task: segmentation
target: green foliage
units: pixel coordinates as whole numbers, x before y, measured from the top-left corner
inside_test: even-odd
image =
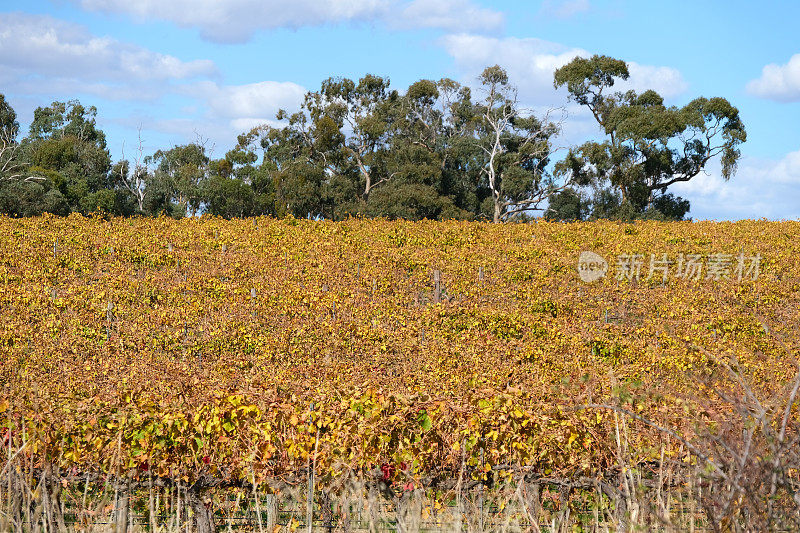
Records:
[[[201,192],[204,182],[207,177],[209,160],[205,152],[205,147],[196,143],[184,144],[165,151],[159,150],[153,156],[146,159],[146,164],[151,164],[155,166],[154,174],[151,179],[154,194],[150,196],[149,208],[153,214],[167,213],[173,216],[183,217],[189,214],[194,215],[200,207],[202,200]]]
[[[516,89],[510,85],[507,74],[499,65],[485,68],[479,79],[486,97],[474,108],[478,123],[476,132],[477,142],[481,150],[481,187],[485,189],[482,211],[495,222],[508,219],[536,208],[557,190],[551,176],[546,172],[552,149],[550,139],[560,131],[557,125],[523,112],[518,106],[516,99]]]
[[[110,188],[109,175],[111,168],[110,154],[106,146],[105,134],[95,126],[97,110],[94,106],[86,108],[75,99],[66,103],[57,101],[46,107],[40,107],[35,110],[29,134],[23,141],[29,163],[44,170],[56,172],[59,177],[52,181],[67,202],[71,211],[86,213],[110,208],[109,213],[125,214],[119,203],[111,200],[111,195],[101,192]]]
[[[16,139],[19,129],[16,112],[6,100],[4,95],[0,92],[0,133],[3,139],[13,140]]]
[[[675,183],[688,181],[700,173],[713,158],[720,157],[723,177],[728,180],[735,172],[740,153],[737,146],[746,140],[746,133],[736,108],[723,98],[698,98],[681,108],[665,105],[662,97],[651,89],[638,94],[634,91],[609,93],[616,80],[628,80],[629,72],[624,62],[604,56],[588,58],[577,58],[555,71],[554,78],[555,87],[566,86],[572,100],[588,108],[607,136],[605,142],[591,141],[571,150],[555,167],[557,174],[570,177],[578,186],[612,187],[614,194],[602,192],[592,210],[592,217],[637,218],[647,213],[646,218],[682,219],[689,210],[688,201],[666,194],[668,187]]]
[[[35,216],[44,213],[51,213],[57,215],[65,216],[69,214],[70,210],[68,203],[59,190],[55,188],[50,180],[29,182],[14,180],[0,182],[0,213],[17,217]]]
[[[587,217],[588,205],[579,192],[572,188],[568,188],[554,194],[550,199],[548,207],[544,214],[544,218],[550,221],[574,221],[583,220]]]
[[[238,136],[236,146],[221,159],[211,160],[202,143],[180,144],[145,157],[140,146],[136,160],[122,160],[112,165],[104,133],[96,125],[97,109],[73,100],[36,108],[28,137],[17,143],[17,115],[0,93],[0,187],[5,211],[16,215],[54,212],[167,215],[177,217],[208,213],[226,218],[266,215],[340,220],[352,215],[396,219],[486,219],[494,221],[526,221],[546,204],[545,218],[552,220],[581,220],[598,218],[680,220],[688,214],[689,202],[667,192],[670,185],[693,178],[718,156],[726,179],[734,175],[746,133],[736,108],[723,98],[698,98],[683,107],[668,106],[656,91],[611,92],[616,82],[630,77],[626,62],[604,56],[576,59],[554,72],[555,87],[566,87],[572,100],[589,108],[606,136],[572,148],[553,166],[554,140],[562,126],[548,114],[539,117],[519,107],[513,82],[501,65],[488,66],[478,78],[480,98],[452,79],[423,79],[412,83],[404,93],[391,88],[389,79],[369,73],[357,80],[334,76],[323,81],[318,91],[309,91],[297,112],[278,111],[278,125],[264,124]]]
[[[236,217],[252,216],[257,214],[256,196],[252,188],[242,181],[221,176],[213,176],[205,183],[202,195],[206,204],[206,212],[228,219]]]

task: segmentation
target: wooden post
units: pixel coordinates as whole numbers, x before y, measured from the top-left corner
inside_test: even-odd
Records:
[[[434,288],[434,292],[433,299],[434,303],[441,303],[441,271],[435,268],[433,272]]]
[[[372,298],[374,299],[377,288],[377,282],[376,278],[373,278],[372,281]]]
[[[480,266],[478,272],[478,280],[479,282],[483,282],[484,280],[484,271],[483,266]]]
[[[114,512],[115,516],[115,531],[121,533],[127,533],[129,524],[130,483],[126,481],[125,486],[118,489],[119,491],[118,497],[115,502],[115,508]]]
[[[224,242],[221,247],[221,250],[224,254],[227,250],[227,246]]]
[[[272,493],[265,494],[266,518],[266,523],[263,531],[272,532],[276,529],[278,514],[278,503],[276,494]],[[261,515],[259,510],[258,514],[259,526],[261,521]]]
[[[174,247],[172,243],[170,242],[168,245],[168,252],[172,252],[174,251]]]
[[[58,249],[58,238],[56,238],[53,244],[53,253],[54,259],[57,255]]]

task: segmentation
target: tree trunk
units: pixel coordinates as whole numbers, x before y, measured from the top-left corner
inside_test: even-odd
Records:
[[[323,528],[329,533],[333,530],[333,517],[332,500],[329,492],[323,490],[321,494],[320,505],[320,511],[322,518]]]
[[[495,198],[494,205],[494,209],[493,222],[498,224],[501,220],[501,213],[502,211],[501,204],[498,198]]]
[[[365,187],[363,195],[363,199],[364,203],[367,203],[372,188],[371,175],[364,165],[359,158],[358,162],[359,168],[361,172],[365,179]]]
[[[213,514],[210,503],[207,505],[203,501],[198,493],[194,491],[188,491],[189,504],[191,507],[194,514],[195,530],[198,533],[215,533],[216,531]]]
[[[540,490],[540,484],[536,482],[530,483],[524,481],[524,478],[521,482],[523,485],[524,495],[524,499],[527,510],[528,517],[532,528],[538,529],[539,523],[539,517],[541,509]]]
[[[265,532],[272,532],[275,528],[277,524],[278,512],[278,503],[276,494],[272,493],[266,493],[265,497],[266,517]]]
[[[127,484],[121,489],[116,501],[115,518],[115,533],[127,533],[129,520],[128,514],[129,512],[129,487]]]

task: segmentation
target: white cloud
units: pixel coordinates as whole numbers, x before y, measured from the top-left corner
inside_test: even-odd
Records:
[[[769,64],[763,67],[761,77],[749,82],[747,86],[748,93],[761,97],[784,102],[800,101],[800,54],[794,54],[785,65]]]
[[[447,53],[453,57],[464,81],[472,86],[480,73],[488,66],[499,64],[508,72],[512,84],[518,87],[520,99],[528,105],[541,105],[563,103],[565,95],[556,93],[553,87],[553,73],[555,69],[567,63],[576,56],[585,56],[589,53],[579,48],[572,48],[535,38],[498,38],[469,34],[446,35],[441,41]]]
[[[286,109],[290,113],[298,110],[307,91],[302,86],[289,82],[267,81],[241,85],[222,85],[208,80],[177,86],[175,91],[186,99],[176,115],[154,114],[153,110],[141,109],[124,118],[113,120],[117,124],[133,132],[140,125],[144,125],[151,138],[161,139],[161,143],[150,144],[147,148],[153,150],[169,145],[174,145],[203,140],[211,154],[216,157],[223,155],[225,150],[234,144],[238,135],[262,124],[280,128],[283,124],[274,118],[280,108]],[[220,153],[215,153],[216,148],[221,149]]]
[[[542,5],[542,11],[545,13],[550,14],[559,18],[569,18],[582,13],[588,12],[591,8],[589,0],[545,0]]]
[[[289,82],[267,81],[241,85],[220,85],[211,81],[201,81],[196,83],[183,85],[177,89],[181,94],[196,101],[198,105],[184,106],[200,113],[191,118],[183,117],[155,119],[151,117],[133,117],[126,121],[126,126],[136,123],[147,123],[154,131],[179,137],[177,143],[192,142],[199,135],[207,139],[212,146],[230,146],[235,140],[237,135],[263,124],[277,127],[282,125],[275,117],[279,109],[285,109],[290,113],[298,110],[305,96],[306,89],[299,85]]]
[[[35,95],[43,95],[50,99],[54,95],[69,95],[69,98],[84,94],[92,95],[110,101],[142,101],[154,102],[160,99],[164,94],[164,87],[149,83],[97,82],[80,79],[58,78],[60,77],[46,78],[15,70],[16,76],[12,82],[2,84],[12,89],[16,94]],[[41,101],[36,105],[42,105]]]
[[[447,53],[453,57],[465,80],[471,84],[486,66],[498,64],[507,70],[512,83],[518,87],[520,99],[528,105],[562,104],[566,99],[565,89],[556,92],[553,87],[553,74],[555,70],[569,62],[577,56],[590,57],[591,53],[583,49],[532,38],[498,38],[469,34],[444,36],[442,43]],[[689,87],[678,70],[670,67],[642,65],[629,61],[630,79],[617,84],[614,89],[621,90],[635,89],[639,91],[653,89],[669,99],[682,93]]]
[[[290,82],[264,81],[250,84],[221,86],[213,82],[206,81],[199,83],[187,92],[205,101],[212,116],[229,119],[259,119],[263,117],[268,117],[273,120],[278,110],[283,108],[290,112],[299,108],[307,91],[300,85]]]
[[[173,56],[158,53],[108,37],[93,36],[82,26],[44,16],[15,13],[0,13],[0,65],[7,69],[13,69],[20,76],[42,76],[76,80],[86,80],[97,84],[98,80],[131,83],[194,78],[214,74],[216,69],[212,61],[200,60],[185,62]]]
[[[488,9],[477,7],[467,0],[413,0],[403,10],[395,23],[400,27],[423,28],[437,28],[449,31],[493,31],[500,30],[504,24],[504,18],[501,13]]]
[[[640,92],[649,89],[653,89],[665,98],[672,98],[683,94],[688,88],[688,84],[678,70],[671,67],[643,65],[633,62],[628,62],[628,67],[630,76],[628,80],[615,84],[615,89],[624,91],[629,89],[633,89]]]
[[[708,174],[700,174],[688,182],[676,184],[668,190],[691,201],[691,216],[695,219],[735,220],[764,218],[775,219],[800,219],[800,206],[797,202],[797,191],[800,187],[800,150],[789,153],[779,160],[760,159],[745,157],[741,160],[737,174],[727,182],[722,179],[718,161],[710,167]]]
[[[256,31],[283,28],[297,29],[301,27],[348,22],[382,22],[394,27],[440,28],[451,31],[460,28],[470,31],[494,30],[502,26],[503,16],[499,12],[477,7],[468,0],[209,0],[75,0],[86,10],[126,14],[140,21],[164,20],[186,28],[198,28],[203,38],[214,42],[239,43],[248,41]]]

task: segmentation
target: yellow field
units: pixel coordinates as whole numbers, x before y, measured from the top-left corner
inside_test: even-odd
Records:
[[[548,223],[509,225],[451,222],[251,220],[70,218],[0,219],[0,400],[5,437],[24,434],[30,459],[74,469],[142,473],[190,480],[204,474],[230,480],[290,473],[311,465],[322,475],[381,468],[384,479],[419,481],[466,467],[500,476],[523,470],[563,476],[594,475],[616,464],[615,420],[623,408],[689,437],[692,424],[726,419],[725,404],[711,393],[727,386],[726,365],[751,380],[753,390],[768,397],[779,392],[795,373],[800,334],[800,222],[681,223]],[[700,279],[677,278],[671,264],[665,284],[660,269],[648,280],[651,253],[658,259],[701,254],[703,263]],[[663,432],[632,420],[637,431],[629,436],[639,461],[657,455],[668,437]],[[577,266],[581,251],[594,251],[609,261],[609,274],[593,284],[580,281]],[[617,279],[620,254],[643,254],[640,280]],[[726,254],[727,277],[706,279],[712,255]],[[736,271],[739,257],[759,257],[759,271]],[[433,270],[441,271],[440,297],[434,289]],[[685,453],[673,438],[666,453]]]

